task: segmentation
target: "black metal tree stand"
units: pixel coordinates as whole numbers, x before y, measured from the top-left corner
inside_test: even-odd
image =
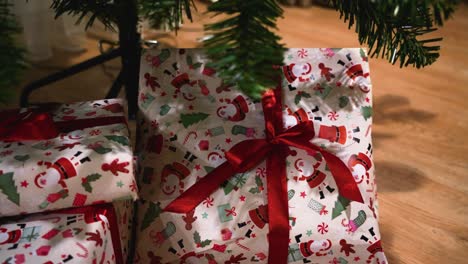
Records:
[[[71,67],[55,73],[33,82],[25,86],[21,94],[20,101],[21,108],[29,105],[29,97],[32,92],[42,87],[76,74],[95,66],[101,64],[118,57],[121,57],[121,69],[117,77],[108,92],[105,99],[117,97],[122,87],[125,86],[125,94],[128,101],[128,110],[130,119],[134,119],[137,111],[138,84],[139,82],[139,65],[141,49],[140,40],[140,36],[137,31],[138,17],[136,0],[116,0],[115,3],[118,7],[118,11],[116,19],[119,32],[119,47],[103,54],[82,62]]]

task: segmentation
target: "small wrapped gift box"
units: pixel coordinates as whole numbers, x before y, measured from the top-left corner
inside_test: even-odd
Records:
[[[137,199],[137,189],[134,177],[133,153],[130,145],[129,134],[123,110],[123,101],[116,99],[112,99],[47,107],[15,110],[0,112],[0,216],[8,216],[88,205],[94,203],[102,203],[124,198]]]
[[[271,67],[282,77],[280,83],[264,94],[261,101],[253,101],[223,81],[209,65],[209,61],[201,50],[182,49],[147,50],[142,55],[139,106],[142,113],[140,141],[141,159],[140,196],[143,200],[139,212],[136,258],[137,263],[311,263],[387,263],[380,242],[371,137],[372,96],[367,55],[363,49],[291,49],[286,52],[284,64]]]
[[[125,200],[109,204],[102,204],[29,215],[24,217],[3,218],[0,222],[0,263],[45,263],[49,264],[62,263],[127,263],[130,235],[130,225],[133,213],[133,201]]]

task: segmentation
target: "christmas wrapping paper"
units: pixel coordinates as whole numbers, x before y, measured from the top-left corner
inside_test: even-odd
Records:
[[[163,208],[215,168],[225,161],[224,153],[241,141],[265,138],[265,123],[261,103],[253,101],[219,78],[214,70],[207,65],[209,61],[200,49],[156,49],[145,51],[142,55],[139,104],[142,115],[140,122],[140,167],[139,180],[141,204],[139,210],[136,258],[135,263],[268,263],[268,218],[276,212],[268,212],[267,201],[266,163],[262,162],[252,170],[234,175],[192,211],[185,214],[163,212]],[[365,203],[352,202],[338,194],[337,186],[322,155],[291,147],[286,158],[289,219],[288,263],[387,263],[381,246],[378,222],[378,210],[372,153],[371,131],[372,119],[372,89],[366,52],[360,49],[291,49],[286,52],[284,64],[272,67],[283,77],[281,83],[284,130],[309,120],[313,121],[315,136],[311,142],[337,156],[349,168]]]
[[[129,225],[133,212],[133,200],[117,201],[113,204],[103,204],[63,210],[47,213],[34,214],[20,219],[10,219],[4,218],[0,223],[0,263],[7,264],[34,263],[45,263],[49,264],[62,263],[125,263],[128,256],[128,244],[130,236]]]
[[[0,217],[87,205],[94,203],[104,203],[119,199],[136,198],[137,192],[134,177],[133,153],[130,145],[129,134],[123,111],[123,101],[116,99],[61,105],[52,109],[50,114],[56,125],[60,124],[68,132],[61,132],[55,137],[47,139],[12,141],[0,141]],[[37,109],[24,109],[19,111],[29,114],[34,114]],[[23,129],[11,134],[16,135],[29,133]]]

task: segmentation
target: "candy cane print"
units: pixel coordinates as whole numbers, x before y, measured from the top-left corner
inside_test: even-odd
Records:
[[[76,255],[79,257],[83,258],[87,258],[89,254],[89,252],[87,248],[83,246],[80,242],[76,242],[76,245],[83,250],[84,254],[77,253]]]
[[[365,136],[367,137],[371,129],[372,125],[369,125],[366,131]]]
[[[240,240],[244,240],[246,238],[238,238],[237,240],[236,238],[235,244],[241,248],[247,251],[251,251],[249,250],[251,249],[239,243]]]
[[[106,253],[107,252],[103,251],[101,259],[99,263],[99,264],[103,264],[106,257]]]
[[[196,138],[197,140],[198,135],[197,134],[195,131],[192,131],[188,133],[184,140],[183,145],[185,145],[188,141],[190,137],[191,136],[193,135],[195,140]]]

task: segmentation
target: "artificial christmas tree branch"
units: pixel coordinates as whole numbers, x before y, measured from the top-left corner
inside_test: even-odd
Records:
[[[10,89],[18,82],[22,71],[26,68],[25,51],[17,45],[14,36],[21,31],[16,23],[15,18],[10,12],[10,5],[7,0],[0,0],[0,62],[2,62],[0,66],[0,103],[3,103],[11,98],[12,92]]]
[[[341,15],[350,28],[355,25],[360,44],[368,44],[370,49],[369,53],[371,57],[382,56],[393,64],[400,61],[400,67],[412,65],[418,68],[433,64],[439,56],[440,46],[436,45],[442,38],[422,38],[436,30],[435,26],[441,26],[444,20],[449,18],[459,0],[430,0],[408,1],[404,0],[374,1],[369,0],[355,1],[331,0],[331,4]],[[214,67],[221,71],[220,75],[229,82],[236,83],[241,90],[251,97],[258,98],[264,89],[272,85],[271,78],[273,71],[268,65],[279,65],[282,61],[282,45],[278,43],[280,39],[270,30],[275,28],[277,18],[281,16],[282,11],[275,1],[237,1],[221,0],[209,6],[209,11],[218,14],[222,13],[230,15],[228,19],[206,26],[207,31],[214,32],[214,36],[205,42],[208,52],[215,62]]]
[[[359,43],[369,45],[369,53],[371,57],[381,56],[387,59],[393,64],[400,60],[400,67],[412,65],[418,68],[432,64],[439,56],[439,52],[440,46],[434,44],[440,42],[443,38],[437,38],[421,39],[427,34],[436,30],[435,25],[443,25],[443,20],[448,18],[453,12],[456,5],[459,1],[455,0],[449,0],[445,1],[437,0],[430,0],[408,1],[402,0],[380,1],[350,1],[332,0],[333,7],[340,12],[341,18],[348,23],[350,29],[355,24],[355,30],[358,35]]]
[[[279,43],[280,37],[275,34],[271,30],[276,28],[276,19],[282,15],[282,10],[275,0],[253,0],[249,1],[237,0],[221,0],[208,6],[208,11],[218,14],[225,13],[231,17],[213,24],[207,25],[205,29],[214,35],[203,43],[207,48],[207,53],[212,57],[214,62],[212,66],[220,71],[219,75],[228,83],[237,84],[238,88],[251,97],[256,99],[260,98],[262,91],[267,87],[276,85],[274,77],[277,73],[273,70],[272,65],[281,65],[284,49],[283,45]]]
[[[196,7],[193,0],[173,1],[175,0],[156,0],[152,1],[139,1],[139,13],[145,18],[149,20],[151,26],[155,28],[161,28],[159,27],[167,28],[170,30],[175,30],[179,29],[180,25],[184,23],[183,17],[184,13],[191,22],[192,20],[192,13],[191,9]]]
[[[274,78],[276,74],[270,65],[282,65],[284,48],[280,41],[280,37],[275,34],[276,20],[282,16],[282,9],[275,0],[221,0],[208,6],[208,11],[216,15],[227,14],[228,18],[206,26],[207,33],[212,35],[204,42],[208,54],[214,61],[213,65],[226,83],[233,84],[252,98],[259,98],[266,88],[276,85]],[[411,65],[420,68],[434,63],[439,56],[441,38],[427,37],[453,13],[460,0],[417,0],[413,1],[401,0],[364,0],[356,1],[330,0],[330,4],[341,14],[341,18],[351,27],[355,26],[359,42],[369,46],[371,57],[382,57],[394,64],[399,62],[400,67]],[[133,30],[136,21],[146,17],[154,27],[164,25],[173,30],[177,30],[183,21],[183,15],[192,20],[192,11],[195,7],[193,0],[133,0],[134,6],[136,5],[139,17],[122,15],[122,1],[96,0],[83,1],[65,0],[54,0],[52,5],[57,17],[66,13],[76,15],[79,22],[87,18],[86,25],[90,26],[97,19],[112,29],[116,24],[120,27]],[[0,82],[12,82],[22,61],[20,50],[15,50],[2,33],[2,42],[9,46],[2,49],[2,56],[13,56],[13,59],[4,59],[16,63],[1,66],[0,74],[7,77]],[[129,52],[129,48],[137,50],[135,34],[133,37],[125,39],[130,43],[120,43],[125,49],[128,56],[136,56],[138,52]],[[119,74],[119,82],[129,84],[138,80],[137,71],[130,74]],[[13,33],[12,28],[8,27],[9,23],[0,23],[0,32]],[[0,19],[10,19],[2,10]],[[126,67],[132,69],[137,68],[134,61]],[[0,8],[5,11],[6,2],[2,0]],[[131,92],[128,96],[134,96],[137,92]]]

